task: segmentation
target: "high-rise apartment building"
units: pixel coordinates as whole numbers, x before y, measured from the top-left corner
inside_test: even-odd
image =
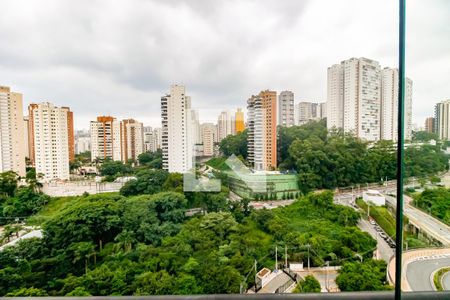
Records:
[[[200,144],[202,143],[201,140],[202,139],[201,134],[199,119],[198,111],[196,110],[191,110],[191,126],[193,141],[194,144]]]
[[[28,159],[29,153],[29,139],[28,134],[29,122],[29,118],[28,116],[24,116],[23,119],[23,126],[24,132],[23,136],[25,148],[25,155]]]
[[[84,152],[91,151],[91,140],[90,136],[76,136],[75,139],[75,154],[79,154]]]
[[[68,131],[69,153],[69,161],[74,161],[75,157],[75,149],[74,136],[75,138],[74,131],[74,125],[73,112],[69,110],[71,109],[68,107],[61,107],[67,109]]]
[[[434,129],[435,123],[435,118],[433,117],[429,117],[427,118],[426,118],[424,126],[426,132],[433,133],[435,133],[435,127]]]
[[[319,115],[320,119],[325,119],[327,116],[327,109],[326,102],[324,102],[319,104],[320,109],[320,113]]]
[[[137,161],[138,156],[144,152],[144,131],[143,124],[133,119],[125,119],[120,122],[121,150],[121,159],[125,164],[128,160]]]
[[[158,149],[162,149],[161,148],[162,141],[161,143],[162,133],[161,128],[154,128],[154,130],[151,126],[148,126],[144,127],[144,147],[145,151],[152,152],[156,152]]]
[[[245,130],[244,113],[241,108],[238,108],[235,114],[235,132],[238,133],[242,132]]]
[[[201,127],[202,129],[202,134],[203,152],[203,156],[213,156],[214,154],[214,142],[215,128],[214,124],[208,123],[204,124],[203,123]]]
[[[50,103],[46,102],[38,104],[30,104],[29,109],[29,132],[31,142],[30,147],[32,154],[29,159],[34,163],[37,174],[43,174],[43,180],[68,180],[70,175],[69,168],[70,156],[75,157],[70,151],[74,151],[73,119],[73,115],[68,107],[57,107]]]
[[[205,128],[208,128],[208,131],[211,131],[213,134],[213,143],[217,143],[219,142],[217,136],[217,125],[212,123],[203,123],[200,125],[200,129],[202,133],[202,144],[204,143],[203,138],[203,133],[205,130]]]
[[[397,135],[398,79],[398,69],[388,68],[381,69],[378,62],[365,58],[351,58],[328,68],[327,101],[327,128],[343,128],[344,132],[350,132],[367,141],[375,141],[380,139],[397,140]],[[413,84],[411,79],[405,78],[405,139],[411,139],[412,127],[412,88]]]
[[[251,96],[248,101],[248,158],[250,162],[255,170],[269,170],[277,168],[277,134],[276,130],[277,122],[276,118],[277,114],[277,95],[275,91],[266,90],[261,92],[255,96]]]
[[[20,176],[25,176],[25,166],[26,146],[24,142],[24,127],[22,94],[10,91],[10,87],[0,86],[0,167],[0,172],[10,171],[14,171]]]
[[[398,134],[398,82],[398,70],[394,68],[384,68],[381,72],[381,103],[380,126],[380,137],[384,140],[397,140]],[[405,107],[404,122],[404,137],[407,141],[411,139],[412,129],[412,80],[406,77],[405,84],[405,102],[404,109]]]
[[[370,141],[380,140],[380,109],[381,105],[380,84],[380,66],[378,62],[365,58],[352,58],[348,60],[342,61],[340,65],[334,65],[328,68],[327,98],[327,127],[331,128],[335,127],[339,128],[343,128],[344,132],[349,132],[353,133],[358,137]]]
[[[449,141],[450,139],[450,99],[449,99],[436,104],[435,109],[435,120],[436,132],[441,140]]]
[[[193,153],[194,139],[192,136],[192,129],[190,128],[192,124],[191,103],[190,97],[185,95],[185,87],[180,85],[171,85],[169,94],[161,97],[162,134],[163,169],[173,172],[185,173],[193,167]]]
[[[96,121],[91,121],[90,124],[91,146],[91,160],[95,162],[98,158],[101,162],[102,161],[109,159],[114,161],[121,160],[122,156],[121,151],[121,141],[120,122],[117,121],[117,119],[111,116],[99,116]]]
[[[404,138],[407,140],[411,140],[412,138],[413,125],[412,122],[412,105],[413,85],[413,81],[409,78],[405,78],[405,86],[404,107]]]
[[[283,91],[279,94],[278,103],[278,125],[285,126],[283,127],[288,127],[293,126],[295,122],[294,119],[294,93],[290,91]]]
[[[232,126],[233,121],[231,115],[228,111],[222,111],[218,118],[217,127],[217,135],[219,142],[226,137],[233,134],[233,124]]]
[[[295,125],[302,125],[308,123],[309,121],[322,119],[322,114],[321,112],[322,104],[318,103],[308,102],[299,102],[299,103],[295,105]]]
[[[343,96],[343,68],[341,64],[336,64],[328,68],[327,73],[327,100],[326,104],[327,110],[326,109],[327,117],[327,129],[336,128],[343,128],[344,109]]]

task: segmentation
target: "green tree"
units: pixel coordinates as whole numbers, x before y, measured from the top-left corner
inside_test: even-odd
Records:
[[[234,154],[236,156],[242,156],[245,160],[247,157],[247,130],[243,130],[245,131],[238,133],[235,135],[230,135],[224,138],[220,143],[219,148],[220,146],[220,151],[227,157],[228,157]]]
[[[125,185],[121,188],[120,193],[125,196],[144,194],[153,194],[157,193],[161,191],[164,184],[169,176],[168,172],[164,170],[142,169],[136,175],[137,179],[128,181]]]
[[[413,131],[412,136],[412,141],[417,142],[427,142],[431,140],[439,141],[439,136],[435,133],[433,133],[425,131]]]
[[[101,175],[104,176],[113,176],[130,174],[131,172],[131,168],[129,165],[125,164],[121,161],[117,161],[107,160],[102,163],[102,164],[99,169]]]
[[[305,280],[300,280],[297,285],[293,292],[294,293],[320,293],[321,291],[321,287],[319,282],[315,277],[311,275],[307,275],[304,279]]]
[[[32,287],[28,288],[21,288],[5,295],[8,297],[35,297],[48,296],[48,293],[44,290]]]
[[[386,263],[381,260],[368,259],[361,263],[359,262],[348,262],[343,264],[336,279],[336,283],[341,291],[367,291],[386,290],[390,288],[386,280]]]
[[[11,171],[7,171],[7,172],[0,173],[0,193],[2,193],[6,195],[11,197],[14,196],[16,190],[18,185],[19,176],[15,172]]]
[[[145,152],[139,155],[138,158],[139,165],[145,166],[156,169],[161,169],[162,167],[162,151],[163,150],[159,149],[155,152]]]
[[[88,265],[91,257],[95,257],[96,253],[95,249],[95,245],[91,242],[77,242],[79,243],[75,243],[70,246],[69,250],[73,251],[73,263],[76,263],[80,261],[84,261],[85,273],[86,275],[88,271]]]

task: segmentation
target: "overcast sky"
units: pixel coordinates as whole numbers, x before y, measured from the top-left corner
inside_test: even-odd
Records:
[[[24,103],[48,101],[71,107],[75,114],[75,128],[89,128],[89,121],[100,115],[111,115],[121,118],[135,118],[147,125],[160,126],[160,97],[168,91],[170,83],[186,84],[187,94],[192,96],[193,107],[199,109],[201,121],[216,121],[219,111],[245,106],[247,98],[263,89],[293,90],[297,101],[326,101],[326,71],[328,66],[351,57],[367,57],[379,61],[382,66],[397,67],[397,35],[398,13],[397,1],[391,0],[236,0],[174,0],[158,1],[142,0],[124,1],[0,0],[0,85],[11,86],[13,90],[24,94]],[[408,0],[407,74],[414,82],[413,121],[422,127],[425,117],[432,115],[434,103],[450,98],[450,0]]]

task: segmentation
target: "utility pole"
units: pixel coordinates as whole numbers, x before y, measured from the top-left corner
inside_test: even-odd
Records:
[[[278,265],[277,250],[277,245],[275,248],[275,270],[278,270]]]
[[[376,253],[376,258],[378,261],[379,257],[378,253],[379,251],[379,243],[378,241],[379,233],[380,232],[376,231],[376,240],[377,244]]]
[[[367,214],[368,220],[370,217],[370,203],[371,202],[367,201]]]
[[[289,268],[288,267],[287,258],[287,245],[285,245],[285,269]]]
[[[255,278],[254,282],[255,288],[255,294],[257,291],[257,261],[255,260],[254,264],[255,274]]]
[[[354,188],[352,185],[352,202],[354,203],[355,202],[354,195]]]
[[[308,250],[308,271],[310,271],[310,244],[307,244]]]
[[[328,273],[329,261],[326,261],[326,288],[328,292],[329,290],[328,277]]]

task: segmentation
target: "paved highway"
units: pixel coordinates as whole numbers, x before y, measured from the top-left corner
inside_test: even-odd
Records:
[[[369,221],[362,219],[358,223],[358,227],[363,231],[368,232],[377,242],[377,253],[378,257],[388,262],[390,258],[394,253],[394,249],[391,249],[387,242],[379,236],[379,233],[375,229],[373,225],[371,225]],[[350,193],[343,193],[335,195],[334,200],[337,204],[345,205],[353,208],[357,210],[358,209],[355,205],[354,198],[362,196],[356,193],[353,195]]]
[[[445,246],[450,245],[450,226],[443,223],[435,218],[412,206],[410,203],[412,200],[411,198],[405,195],[404,198],[404,215],[408,217],[411,222],[418,227],[424,232],[441,242]],[[386,200],[394,206],[396,202],[396,198],[390,196],[386,196]]]
[[[450,258],[446,257],[445,258],[429,259],[420,260],[409,263],[407,267],[406,273],[406,277],[408,282],[410,286],[413,291],[433,291],[434,289],[430,279],[433,272],[443,267],[450,266]]]
[[[368,232],[373,238],[377,240],[377,252],[379,256],[378,258],[380,258],[387,262],[389,262],[389,260],[393,254],[394,254],[395,250],[390,248],[390,247],[384,239],[380,237],[378,232],[374,229],[374,226],[369,223],[369,221],[362,219],[358,222],[358,227],[363,231]]]

